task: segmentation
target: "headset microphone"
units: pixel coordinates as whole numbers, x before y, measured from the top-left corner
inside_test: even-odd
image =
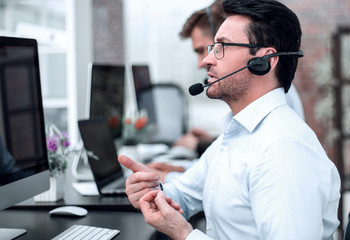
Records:
[[[253,59],[249,60],[247,66],[244,67],[225,76],[214,81],[214,82],[204,85],[200,83],[197,83],[193,85],[189,88],[189,93],[193,96],[197,95],[203,92],[204,88],[209,86],[228,77],[245,69],[246,67],[252,73],[256,75],[263,75],[267,74],[270,70],[271,69],[270,62],[268,61],[271,57],[278,56],[286,56],[297,55],[299,58],[304,56],[303,50],[299,50],[296,52],[282,52],[270,54],[262,57],[251,58]]]

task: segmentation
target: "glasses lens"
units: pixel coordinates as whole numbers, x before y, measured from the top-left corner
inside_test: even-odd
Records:
[[[214,53],[216,58],[219,59],[223,58],[224,56],[224,48],[222,43],[218,42],[214,44]]]

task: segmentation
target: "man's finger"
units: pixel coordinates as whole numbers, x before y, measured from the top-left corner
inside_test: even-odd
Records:
[[[145,193],[144,197],[142,197],[139,201],[140,207],[142,212],[145,213],[146,211],[146,213],[155,209],[156,209],[156,205],[155,205],[154,201],[151,200],[155,198],[153,197],[152,193],[151,195],[149,194],[153,192],[150,192],[146,194]],[[148,196],[148,198],[143,198],[146,196]]]
[[[168,197],[166,197],[166,200],[167,202],[170,206],[181,214],[185,213],[184,212],[181,208],[180,204],[177,203],[170,198]]]
[[[157,194],[155,198],[155,202],[158,207],[160,210],[161,211],[165,210],[166,208],[170,207],[170,206],[167,201],[165,195],[163,191],[159,191],[158,193],[157,191]]]
[[[140,201],[140,205],[144,205],[146,202],[149,203],[153,201],[154,201],[154,200],[156,197],[159,190],[155,190],[151,191],[147,193],[142,197],[141,198],[139,201]]]
[[[151,170],[142,164],[134,161],[131,159],[123,155],[119,155],[118,158],[119,163],[126,167],[134,172],[151,172]]]
[[[185,213],[184,212],[180,207],[180,205],[179,205],[173,201],[171,201],[170,205],[167,200],[163,191],[159,191],[155,197],[155,199],[154,200],[158,208],[161,212],[163,216],[166,216],[174,210],[181,214]],[[177,205],[179,206],[176,206]]]
[[[180,204],[172,200],[171,198],[167,197],[166,196],[166,200],[170,206],[171,205],[175,210],[177,210],[181,209],[181,208]]]

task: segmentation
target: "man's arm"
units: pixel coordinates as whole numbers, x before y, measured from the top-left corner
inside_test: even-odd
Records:
[[[333,163],[321,152],[316,151],[292,139],[284,139],[277,142],[265,152],[263,157],[259,160],[253,168],[250,174],[250,182],[249,186],[251,207],[253,212],[259,233],[261,239],[270,239],[268,240],[281,239],[289,240],[296,239],[329,239],[333,234],[330,229],[335,230],[338,222],[337,217],[337,201],[339,201],[339,182],[333,172]]]

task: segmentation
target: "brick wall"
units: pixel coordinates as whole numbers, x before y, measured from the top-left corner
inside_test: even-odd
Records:
[[[93,49],[94,56],[93,58],[94,62],[106,63],[113,64],[124,64],[124,53],[123,48],[124,44],[123,25],[123,0],[93,0],[93,41],[94,51]]]
[[[339,26],[350,25],[350,0],[283,0],[282,2],[292,9],[298,16],[300,20],[303,32],[302,43],[302,48],[304,51],[305,57],[300,60],[297,73],[294,84],[296,85],[303,103],[306,117],[306,121],[310,127],[314,130],[322,142],[323,139],[328,130],[326,126],[318,119],[316,119],[314,110],[315,108],[315,104],[322,95],[323,93],[323,88],[316,84],[315,77],[315,64],[316,64],[332,52],[332,44],[331,40],[332,34],[336,31]],[[332,146],[325,146],[331,158],[334,153]]]

